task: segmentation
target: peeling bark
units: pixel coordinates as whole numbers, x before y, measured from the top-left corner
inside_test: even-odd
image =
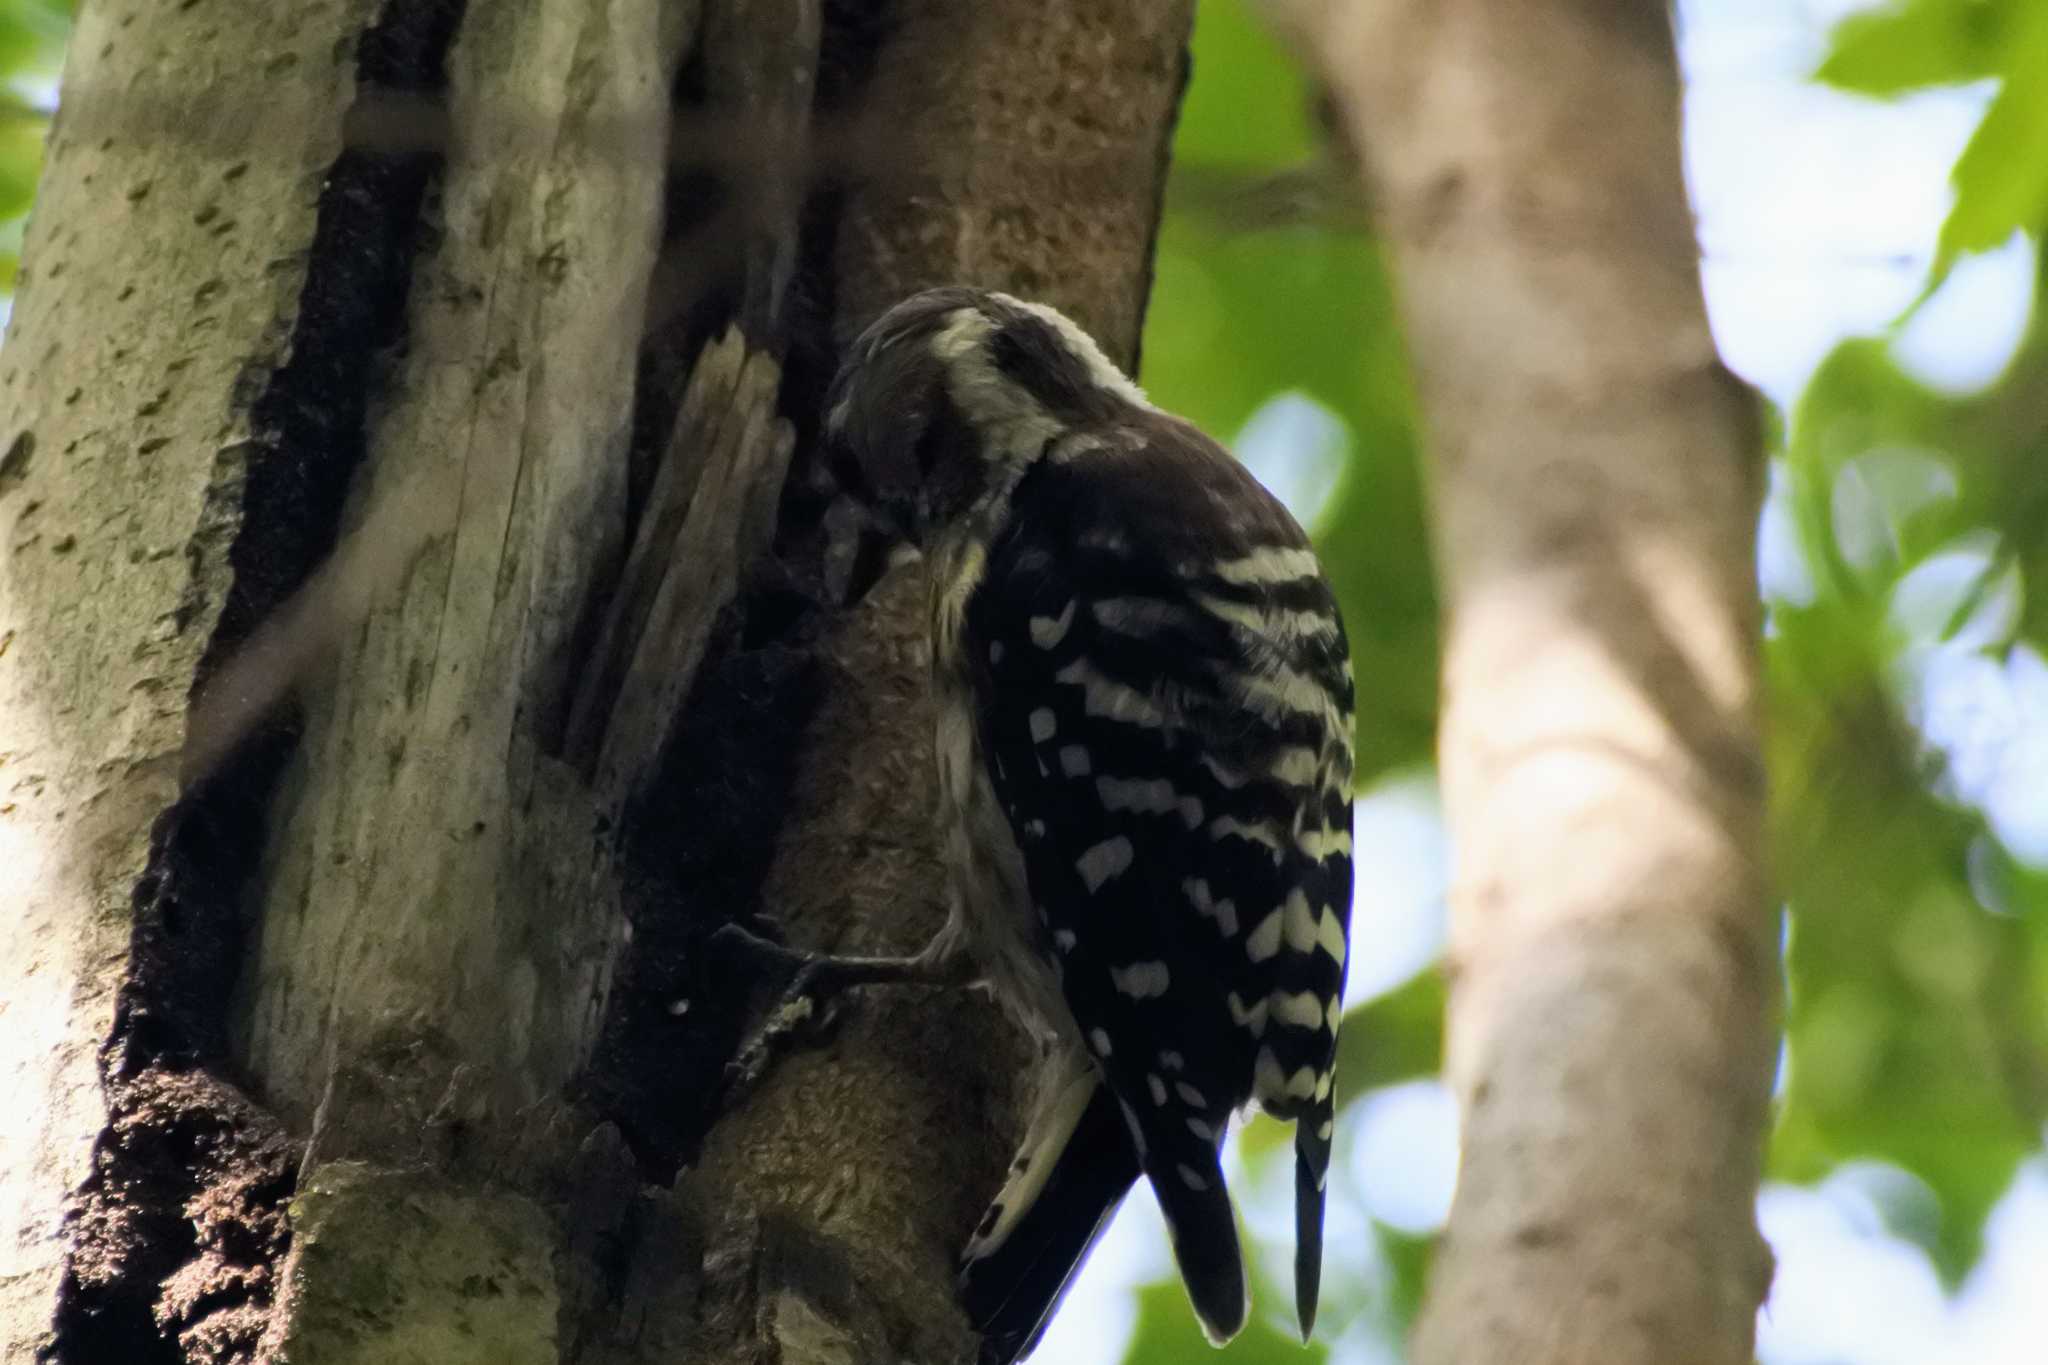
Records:
[[[839,341],[909,288],[954,279],[1048,296],[1132,360],[1187,33],[1189,5],[625,0],[465,7],[457,0],[148,6],[105,0],[81,14],[0,379],[0,514],[9,557],[0,589],[0,834],[15,920],[0,928],[0,1055],[24,1119],[0,1133],[0,1353],[58,1362],[807,1360],[972,1358],[952,1294],[952,1258],[1008,1155],[1017,1046],[984,1000],[959,994],[863,999],[730,1094],[724,1070],[749,1021],[749,984],[700,946],[721,923],[762,917],[806,942],[911,946],[937,923],[920,573],[905,570],[844,616],[822,594],[815,506],[799,468]]]
[[[1753,1218],[1774,1049],[1778,964],[1764,873],[1754,533],[1762,479],[1752,402],[1717,363],[1704,316],[1679,155],[1678,88],[1665,5],[1614,0],[1268,0],[1329,84],[1389,242],[1428,432],[1436,543],[1448,611],[1440,760],[1454,853],[1448,1073],[1463,1102],[1464,1148],[1458,1189],[1414,1341],[1417,1362],[1746,1362],[1770,1264]]]

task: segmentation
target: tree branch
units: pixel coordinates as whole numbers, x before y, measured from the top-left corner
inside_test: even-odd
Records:
[[[1477,1361],[1747,1364],[1769,1260],[1753,1221],[1774,1045],[1777,957],[1765,886],[1753,544],[1762,473],[1751,401],[1718,365],[1704,315],[1679,155],[1678,90],[1664,4],[1634,0],[1271,0],[1283,27],[1321,64],[1390,243],[1429,438],[1436,532],[1448,613],[1440,760],[1454,859],[1449,1071],[1465,1113],[1461,1180],[1414,1344],[1419,1365]]]
[[[1123,362],[1134,358],[1191,14],[1186,0],[912,0],[876,54],[858,118],[867,130],[887,129],[915,177],[892,172],[850,185],[829,269],[842,343],[882,309],[920,287],[957,281],[1016,291],[1073,310]],[[971,1361],[975,1348],[953,1296],[954,1259],[999,1181],[1019,1129],[1026,1050],[986,1001],[966,992],[876,990],[848,1003],[831,1047],[785,1056],[712,1131],[686,1188],[717,1192],[727,1211],[707,1251],[704,1359]],[[812,721],[788,817],[760,904],[795,947],[863,952],[915,952],[939,926],[944,878],[934,841],[934,769],[922,566],[897,569],[822,642],[823,705]],[[1125,175],[1095,174],[1106,161],[1128,166]]]

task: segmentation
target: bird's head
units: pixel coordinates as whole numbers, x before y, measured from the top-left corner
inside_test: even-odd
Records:
[[[979,504],[989,492],[1010,486],[1028,465],[1051,454],[1068,438],[1115,421],[1133,407],[1150,409],[1143,396],[1079,326],[1049,307],[990,291],[955,286],[926,290],[897,303],[869,326],[854,343],[829,392],[826,429],[831,471],[843,492],[864,507],[886,533],[919,546]]]

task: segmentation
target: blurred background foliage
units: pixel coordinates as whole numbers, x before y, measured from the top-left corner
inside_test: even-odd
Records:
[[[1772,1181],[1826,1191],[1848,1184],[1873,1233],[1916,1246],[1951,1291],[1977,1267],[1988,1215],[2042,1145],[2048,1100],[2048,323],[2037,314],[1997,378],[1966,393],[1933,387],[1900,361],[1893,342],[1962,262],[2048,228],[2048,5],[2034,0],[1912,0],[1879,8],[1840,3],[1815,79],[1865,98],[1893,101],[1929,87],[1986,83],[1989,105],[1951,172],[1953,197],[1914,305],[1877,334],[1842,341],[1771,420],[1772,497],[1761,528],[1760,583],[1766,606],[1773,871],[1787,902],[1787,1036],[1768,1165]],[[1144,381],[1157,398],[1220,434],[1313,523],[1355,635],[1365,777],[1400,782],[1430,760],[1436,632],[1414,414],[1387,280],[1360,216],[1301,192],[1325,156],[1312,98],[1239,0],[1203,0],[1146,344]],[[1443,985],[1433,966],[1350,1009],[1340,1076],[1354,1142],[1371,1142],[1373,1098],[1437,1071]],[[1335,1292],[1324,1330],[1343,1359],[1397,1360],[1424,1273],[1429,1240],[1373,1220],[1371,1185],[1402,1181],[1422,1151],[1357,1162],[1335,1193],[1360,1199],[1377,1248],[1373,1293]],[[1143,1288],[1127,1360],[1142,1365],[1186,1357],[1185,1309],[1169,1285]],[[1268,418],[1290,393],[1328,410],[1331,436],[1297,420],[1295,452],[1275,452]],[[1254,1120],[1242,1142],[1254,1197],[1290,1154]],[[1300,1359],[1278,1318],[1273,1335],[1249,1337],[1223,1354],[1243,1362]],[[1318,440],[1338,450],[1327,485],[1298,471]],[[1360,917],[1356,963],[1369,968],[1376,927]],[[1230,186],[1268,199],[1265,219],[1235,204]],[[1782,1340],[1779,1359],[1810,1358]]]
[[[1842,341],[1770,418],[1771,496],[1762,516],[1759,582],[1766,610],[1773,868],[1787,903],[1787,1035],[1768,1168],[1776,1190],[1850,1191],[1866,1234],[1918,1250],[1945,1291],[1979,1278],[1987,1220],[2025,1166],[2041,1171],[2048,1084],[2048,323],[2038,311],[1995,378],[1973,386],[1935,385],[1902,360],[1899,339],[1973,256],[2031,246],[2048,224],[2048,5],[2035,0],[1808,1],[1831,27],[1815,79],[1869,100],[1902,101],[1932,87],[1981,87],[1985,111],[1952,168],[1952,200],[1911,307],[1873,334]],[[1437,1082],[1444,987],[1431,958],[1441,938],[1441,853],[1427,836],[1438,636],[1415,415],[1388,281],[1363,214],[1341,191],[1305,85],[1240,0],[1200,0],[1193,83],[1179,128],[1141,377],[1158,400],[1220,435],[1315,527],[1352,631],[1361,695],[1361,907],[1339,1086],[1352,1153],[1333,1179],[1331,1269],[1319,1342],[1306,1357],[1283,1318],[1263,1315],[1223,1356],[1235,1362],[1393,1361],[1416,1309],[1448,1182],[1448,1102]],[[1090,1270],[1040,1358],[1160,1365],[1206,1355],[1141,1194]],[[0,295],[12,288],[70,9],[69,0],[0,0]],[[1290,1158],[1277,1126],[1254,1119],[1236,1155],[1264,1314],[1285,1308]],[[1879,1343],[1865,1352],[1765,1330],[1764,1361],[1891,1360]],[[1792,1272],[1827,1277],[1830,1263],[1781,1242],[1781,1290]],[[1686,15],[1740,0],[1688,0]]]
[[[11,292],[18,271],[22,229],[40,171],[42,147],[71,11],[71,0],[0,0],[0,293]]]

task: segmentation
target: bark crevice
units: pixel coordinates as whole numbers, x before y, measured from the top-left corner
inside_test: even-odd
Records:
[[[197,733],[179,799],[154,822],[145,870],[132,891],[130,956],[99,1061],[107,1115],[86,1181],[74,1194],[68,1218],[72,1230],[45,1361],[81,1365],[114,1360],[160,1365],[250,1361],[267,1322],[277,1266],[291,1242],[285,1211],[302,1148],[239,1083],[230,1066],[231,1002],[245,953],[247,892],[263,848],[268,803],[299,730],[290,706],[236,731],[232,746],[211,752]],[[367,146],[349,138],[327,173],[286,362],[263,377],[249,375],[252,438],[219,451],[199,527],[186,547],[194,568],[179,623],[200,616],[208,559],[225,559],[228,579],[220,611],[196,669],[191,704],[199,712],[208,683],[269,613],[300,587],[333,544],[348,483],[364,452],[367,397],[382,356],[403,342],[404,300],[422,204],[439,162],[433,151]],[[462,12],[461,0],[393,1],[358,40],[355,104],[344,124],[387,97],[431,98],[443,82],[442,62]]]

